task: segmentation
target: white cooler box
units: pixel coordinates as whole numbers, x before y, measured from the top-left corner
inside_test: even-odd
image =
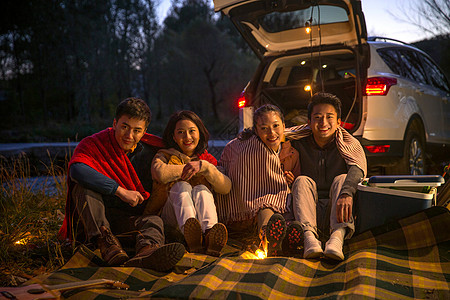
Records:
[[[360,233],[372,228],[407,216],[428,208],[435,204],[436,188],[445,182],[443,177],[438,175],[404,175],[406,176],[397,175],[395,176],[373,176],[368,179],[367,184],[359,184],[357,190],[357,198],[355,202],[355,232]]]

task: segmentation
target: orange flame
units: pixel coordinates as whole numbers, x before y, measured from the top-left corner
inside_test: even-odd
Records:
[[[266,252],[260,249],[258,249],[255,251],[255,255],[257,259],[263,259],[267,257],[267,256]]]

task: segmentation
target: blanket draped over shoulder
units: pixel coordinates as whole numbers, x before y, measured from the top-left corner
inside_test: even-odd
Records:
[[[156,214],[158,215],[165,204],[168,197],[168,193],[176,181],[171,182],[167,184],[161,183],[153,179],[152,194],[145,208],[144,213],[146,215],[150,214],[151,215]],[[203,160],[207,161],[217,167],[217,160],[206,150],[201,154],[192,158],[173,148],[169,149],[162,149],[157,153],[162,153],[165,157],[169,165],[183,165],[195,160]],[[211,185],[202,174],[196,174],[187,182],[193,186],[202,184],[211,189]]]
[[[77,163],[83,163],[94,169],[98,172],[114,180],[123,188],[140,192],[144,199],[148,199],[150,195],[144,188],[137,175],[127,155],[120,147],[115,138],[113,128],[108,128],[84,139],[77,146],[69,163],[67,179],[68,189],[66,202],[65,217],[63,224],[59,231],[59,237],[62,239],[72,239],[71,230],[74,223],[72,219],[74,212],[74,208],[71,200],[74,183],[70,178],[69,171],[72,164]],[[164,145],[161,138],[145,133],[141,141],[147,144],[158,147],[163,147]],[[149,168],[151,162],[149,160]]]
[[[219,220],[226,224],[248,220],[254,218],[260,209],[267,208],[271,208],[276,212],[283,213],[286,209],[286,200],[289,193],[290,192],[281,167],[280,161],[276,152],[269,148],[255,135],[246,140],[235,139],[229,142],[223,151],[221,158],[219,162],[219,166],[231,180],[232,186],[230,193],[225,195],[217,194],[217,208]]]
[[[363,149],[359,141],[344,129],[342,127],[338,127],[336,131],[335,141],[339,152],[342,157],[345,161],[347,165],[355,165],[363,171],[364,176],[368,175],[367,174],[367,163],[365,154]],[[305,125],[296,126],[285,129],[285,138],[292,140],[297,140],[308,136],[312,134],[312,131],[308,125],[304,124]]]

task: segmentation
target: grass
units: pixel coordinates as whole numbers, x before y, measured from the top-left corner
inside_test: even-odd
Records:
[[[64,217],[64,212],[66,192],[65,179],[65,168],[59,167],[51,163],[47,168],[47,175],[43,182],[31,177],[32,169],[26,155],[10,160],[0,156],[0,286],[15,286],[30,278],[40,274],[54,271],[65,264],[72,254],[71,244],[65,244],[57,239],[57,233]]]

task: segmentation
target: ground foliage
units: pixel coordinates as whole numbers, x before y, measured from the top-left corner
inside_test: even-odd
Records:
[[[71,244],[65,244],[58,240],[56,235],[64,217],[64,212],[66,189],[65,184],[64,169],[51,164],[48,168],[48,173],[43,182],[38,182],[37,178],[30,180],[31,167],[26,157],[20,157],[12,160],[0,159],[0,286],[15,286],[30,278],[40,274],[54,271],[64,265],[72,254]]]

